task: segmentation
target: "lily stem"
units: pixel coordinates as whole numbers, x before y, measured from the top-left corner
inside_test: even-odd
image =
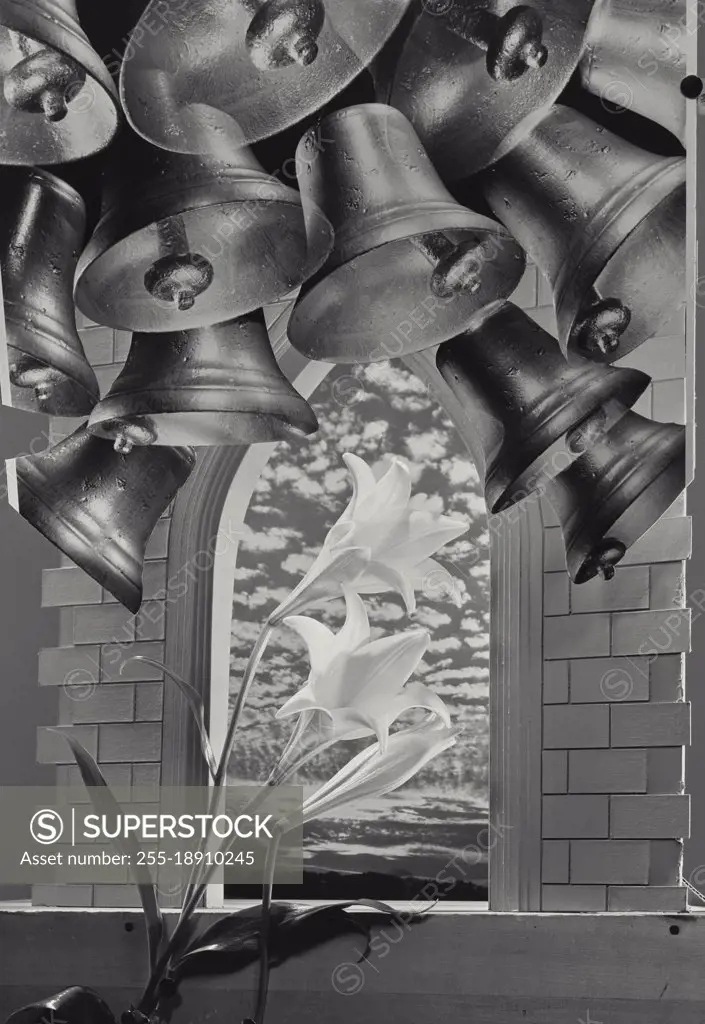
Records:
[[[262,913],[260,937],[260,965],[257,1003],[254,1020],[256,1024],[264,1024],[269,985],[270,967],[269,944],[271,921],[271,910],[274,876],[277,856],[281,839],[281,833],[277,832],[268,848],[264,874],[262,902]]]

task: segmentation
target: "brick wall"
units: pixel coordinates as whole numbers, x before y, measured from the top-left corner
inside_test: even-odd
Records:
[[[690,551],[690,527],[682,498],[627,555],[611,582],[594,581],[576,588],[567,577],[561,533],[551,507],[545,505],[542,873],[544,910],[680,910],[686,904],[681,879],[682,838],[688,835],[689,808],[683,781],[684,744],[689,743],[689,705],[684,703],[683,652],[689,648],[689,620],[684,610],[684,562]],[[120,665],[133,653],[163,659],[166,607],[163,599],[170,518],[164,516],[150,542],[145,570],[145,604],[134,617],[70,562],[44,573],[44,604],[61,608],[60,647],[39,652],[40,684],[61,687],[60,724],[74,730],[101,765],[109,782],[122,785],[153,783],[160,778],[162,680],[159,673],[139,663],[120,676]],[[669,326],[667,338],[650,340],[625,361],[646,371],[655,381],[634,409],[656,419],[683,422],[685,403],[685,344],[682,314]],[[130,335],[81,322],[84,345],[105,394],[127,355]],[[34,901],[43,905],[108,906],[135,904],[132,887],[84,886],[35,888]],[[513,298],[549,331],[556,332],[549,290],[534,266],[529,267]],[[45,728],[39,728],[38,760],[57,765],[59,782],[78,781],[67,746]]]

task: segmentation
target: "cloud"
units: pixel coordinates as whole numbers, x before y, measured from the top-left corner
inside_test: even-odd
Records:
[[[413,461],[421,461],[425,460],[434,461],[440,459],[446,453],[448,441],[446,432],[434,429],[429,431],[408,437],[405,443],[406,448]]]
[[[281,564],[281,568],[285,572],[295,576],[303,576],[313,563],[314,557],[304,554],[290,554]]]
[[[419,605],[414,616],[414,622],[424,626],[433,631],[437,630],[439,627],[450,624],[452,620],[449,615],[434,608],[431,608]]]
[[[469,454],[466,458],[455,456],[448,459],[444,459],[441,464],[441,468],[443,472],[447,477],[450,484],[454,486],[459,486],[467,483],[471,481],[480,486],[479,476],[476,468]]]
[[[460,639],[453,636],[448,637],[442,638],[436,640],[432,640],[428,648],[429,653],[443,653],[448,651],[461,649],[462,643]]]
[[[465,637],[463,642],[471,649],[482,649],[487,647],[489,643],[489,637],[485,634],[480,634],[470,637]]]

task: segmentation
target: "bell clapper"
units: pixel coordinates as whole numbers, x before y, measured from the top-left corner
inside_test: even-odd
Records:
[[[246,45],[252,63],[262,71],[273,70],[297,64],[303,68],[315,63],[319,50],[317,42],[325,23],[326,12],[323,0],[237,0],[253,18],[246,32]]]
[[[626,546],[618,540],[607,538],[591,554],[585,564],[585,570],[590,571],[594,569],[593,575],[597,575],[605,581],[611,581],[615,575],[615,567],[622,559],[626,553]]]
[[[443,232],[431,232],[411,239],[412,243],[420,250],[434,269],[431,281],[431,289],[434,295],[441,298],[451,298],[456,294],[468,292],[474,294],[481,288],[480,275],[483,258],[483,246],[474,241],[455,243]]]
[[[197,298],[211,286],[214,273],[211,263],[203,256],[191,253],[184,223],[182,217],[174,217],[157,224],[160,257],[145,274],[144,282],[146,290],[157,300],[177,305],[178,309],[183,312],[190,310],[195,304]]]
[[[607,416],[604,408],[599,408],[584,420],[571,429],[566,435],[566,446],[573,455],[581,455],[590,450],[604,435],[607,429]]]
[[[631,321],[631,312],[618,298],[601,298],[594,293],[594,300],[576,322],[572,333],[577,341],[578,347],[588,354],[600,354],[606,356],[618,350],[621,337]]]
[[[457,6],[453,4],[447,15],[450,30],[465,41],[472,43],[487,53],[487,70],[491,77],[498,81],[511,81],[520,77],[529,69],[541,69],[548,61],[548,50],[543,41],[543,22],[538,12],[529,5],[517,5],[501,17],[490,11],[476,9],[474,0],[460,0]]]
[[[21,33],[11,30],[9,34],[13,47],[21,59],[6,73],[3,86],[5,100],[13,108],[29,113],[41,113],[49,121],[54,123],[62,121],[68,113],[68,103],[84,85],[86,80],[85,71],[69,57],[40,43]]]

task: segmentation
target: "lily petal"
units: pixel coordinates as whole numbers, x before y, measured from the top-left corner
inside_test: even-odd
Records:
[[[364,524],[378,520],[385,521],[392,521],[400,517],[406,510],[410,499],[412,482],[409,469],[401,460],[394,458],[389,468],[384,475],[376,484],[375,489],[358,506],[355,511],[355,518],[357,522]]]
[[[409,518],[409,535],[387,549],[387,557],[393,561],[408,561],[415,564],[437,552],[443,546],[467,532],[469,524],[444,516],[431,516],[425,512],[412,512]]]
[[[347,612],[345,622],[336,639],[336,648],[351,651],[370,639],[370,627],[366,608],[358,593],[349,586],[343,587]]]
[[[358,694],[369,692],[388,694],[399,691],[415,670],[422,659],[430,642],[430,635],[427,631],[417,629],[377,639],[351,653],[346,664],[346,674],[354,678]]]
[[[353,518],[356,508],[373,492],[376,485],[376,480],[372,470],[363,459],[352,453],[344,453],[342,458],[351,474],[353,482],[353,494],[348,505],[338,521],[340,524]]]
[[[400,594],[404,602],[408,615],[413,614],[416,609],[416,599],[411,577],[395,565],[388,564],[378,559],[374,559],[368,563],[360,578],[356,583],[356,589],[361,593],[377,593],[392,590]]]
[[[284,619],[282,624],[292,629],[299,635],[306,645],[308,652],[312,675],[322,673],[335,655],[336,636],[327,626],[308,616],[289,616]]]
[[[327,600],[340,595],[342,586],[353,583],[362,573],[369,562],[371,552],[369,548],[361,547],[349,547],[332,554],[328,553],[325,560],[319,558],[291,594],[270,616],[270,624],[278,624],[284,618],[310,607],[318,602]]]

